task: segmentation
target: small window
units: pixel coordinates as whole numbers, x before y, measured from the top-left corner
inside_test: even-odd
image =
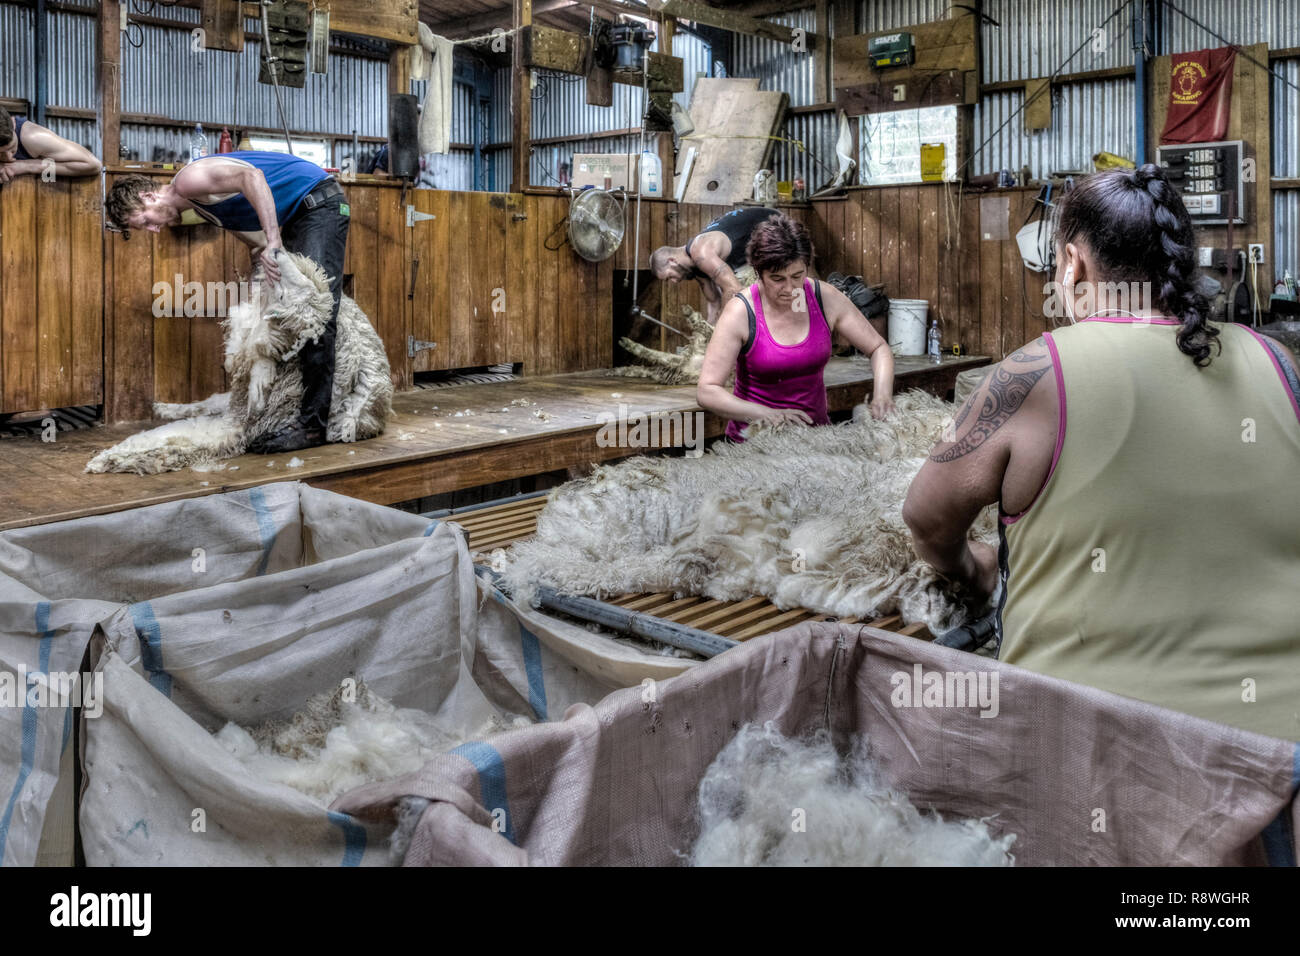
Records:
[[[957,106],[943,106],[863,115],[860,119],[860,184],[870,185],[921,183],[921,148],[923,144],[943,144],[945,150],[943,179],[950,182],[955,176],[957,145]]]
[[[293,141],[294,146],[293,155],[307,160],[323,168],[327,166],[329,157],[329,149],[325,140],[303,140],[295,137]],[[249,140],[253,150],[270,151],[282,153],[290,153],[284,138],[264,135],[250,135]]]

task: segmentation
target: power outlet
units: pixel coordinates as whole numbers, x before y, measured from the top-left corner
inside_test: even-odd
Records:
[[[1252,263],[1264,263],[1264,248],[1263,244],[1258,244],[1252,243],[1248,245],[1248,260]]]

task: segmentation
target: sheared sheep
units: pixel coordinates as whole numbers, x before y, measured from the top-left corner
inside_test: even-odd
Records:
[[[802,607],[842,617],[868,617],[898,612],[907,623],[923,622],[937,633],[966,622],[969,612],[932,568],[916,556],[900,511],[912,479],[950,421],[954,406],[915,389],[896,397],[897,412],[882,422],[865,415],[851,423],[811,428],[758,429],[744,444],[719,444],[699,458],[639,457],[604,467],[552,491],[533,538],[514,545],[506,554],[505,580],[526,601],[537,584],[595,597],[661,591],[737,600],[760,594],[782,608]],[[996,544],[996,513],[989,507],[977,519],[970,537]]]
[[[761,727],[747,723],[709,766],[698,790],[700,833],[689,859],[697,866],[1014,866],[1010,849],[1017,836],[993,837],[985,820],[945,820],[937,814],[921,814],[905,795],[888,786],[870,755],[866,737],[856,737],[851,754],[841,759],[823,730],[806,742],[783,737],[770,722]]]
[[[225,332],[225,364],[232,390],[193,404],[156,404],[155,414],[171,423],[136,434],[96,455],[85,468],[89,472],[128,472],[150,474],[177,470],[239,455],[257,438],[274,432],[298,418],[303,386],[297,354],[307,341],[317,339],[327,324],[333,303],[325,273],[309,258],[287,253],[279,257],[282,276],[280,284],[268,284],[255,272],[251,300],[232,307],[223,324]],[[392,411],[393,384],[384,345],[354,300],[343,295],[339,306],[335,346],[336,360],[326,440],[333,442],[363,440],[381,434]]]
[[[672,354],[653,349],[626,337],[620,339],[618,345],[648,364],[617,367],[613,372],[621,376],[648,378],[665,385],[673,386],[697,383],[705,354],[713,329],[699,312],[688,305],[683,305],[680,309],[691,339]],[[745,289],[759,280],[753,267],[746,265],[735,271],[738,280]]]

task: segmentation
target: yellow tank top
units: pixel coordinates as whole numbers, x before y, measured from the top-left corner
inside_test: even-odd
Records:
[[[1051,470],[1036,500],[1021,516],[1002,518],[1005,580],[1002,661],[1224,723],[1294,741],[1300,738],[1300,409],[1274,356],[1251,330],[1239,325],[1218,326],[1223,350],[1202,370],[1175,346],[1176,320],[1092,319],[1045,336],[1055,367],[1060,412],[1058,440]]]

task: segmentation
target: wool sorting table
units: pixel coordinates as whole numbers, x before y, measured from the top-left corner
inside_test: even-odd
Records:
[[[58,432],[50,443],[35,437],[0,439],[0,531],[291,480],[386,505],[626,457],[642,450],[600,441],[601,430],[614,417],[685,415],[699,411],[693,386],[668,387],[601,371],[519,378],[509,381],[403,391],[393,398],[395,413],[384,435],[362,443],[328,445],[281,456],[246,455],[227,461],[223,469],[201,473],[186,471],[145,476],[84,474],[84,465],[98,452],[150,425],[144,422]],[[895,392],[917,387],[944,397],[953,389],[958,372],[990,363],[986,356],[945,357],[937,366],[922,357],[897,358]],[[835,358],[828,364],[825,376],[830,410],[844,412],[865,400],[871,391],[872,369],[864,359]],[[726,423],[711,414],[704,415],[705,437],[719,437]],[[287,467],[294,456],[302,463]]]
[[[898,614],[871,619],[840,618],[802,608],[782,609],[763,597],[753,597],[738,601],[724,601],[698,596],[675,597],[670,591],[647,594],[626,594],[606,599],[606,603],[631,611],[636,611],[740,642],[808,621],[837,621],[862,624],[928,641],[935,637],[923,623],[905,624]],[[466,533],[468,544],[476,562],[488,564],[493,551],[505,548],[532,535],[536,529],[537,518],[547,502],[547,491],[502,502],[464,508],[430,515],[459,525]]]

